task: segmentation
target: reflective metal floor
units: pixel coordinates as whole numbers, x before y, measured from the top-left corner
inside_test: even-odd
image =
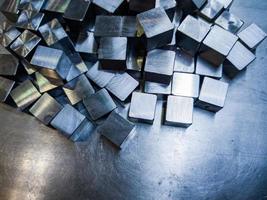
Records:
[[[181,129],[161,125],[162,106],[160,102],[157,108],[157,117],[153,125],[137,125],[135,137],[127,144],[125,149],[119,152],[108,142],[99,137],[97,133],[92,134],[88,142],[84,143],[72,143],[56,132],[46,127],[31,117],[4,105],[0,105],[0,200],[86,200],[163,200],[168,199],[181,200],[185,199],[196,200],[208,199],[215,200],[262,200],[267,199],[267,68],[267,39],[263,44],[258,48],[256,61],[249,67],[247,71],[239,75],[231,84],[225,108],[215,115],[199,109],[195,109],[194,122],[189,129]],[[236,0],[231,11],[248,23],[255,22],[267,32],[267,0]]]

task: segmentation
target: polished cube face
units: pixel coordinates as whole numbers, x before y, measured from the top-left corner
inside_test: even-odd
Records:
[[[100,45],[98,51],[98,58],[100,62],[103,69],[114,70],[124,70],[126,69],[126,65],[127,45],[127,38],[123,37],[104,37],[100,39]]]
[[[41,23],[44,16],[44,14],[37,11],[33,11],[23,10],[20,14],[20,15],[16,23],[16,26],[20,28],[27,29],[35,31],[38,30],[39,27]]]
[[[62,105],[57,102],[54,98],[49,95],[49,94],[46,93],[41,96],[41,98],[30,108],[29,112],[46,125],[48,125],[50,122],[62,108]]]
[[[230,32],[235,33],[237,33],[243,25],[244,23],[243,21],[228,11],[224,11],[216,20],[215,23],[219,26]]]
[[[195,60],[194,56],[191,55],[180,49],[177,49],[176,52],[174,68],[175,73],[176,72],[193,73],[195,70]]]
[[[41,93],[43,93],[51,90],[63,85],[63,81],[62,80],[59,76],[55,75],[54,77],[47,77],[39,72],[35,72],[35,80],[34,82],[36,86],[40,92]]]
[[[5,47],[9,46],[20,34],[20,33],[11,23],[6,20],[2,20],[0,23],[0,44]]]
[[[83,31],[81,31],[75,44],[75,50],[81,54],[84,54],[86,58],[86,56],[98,57],[97,56],[97,49],[98,47],[95,39],[94,34],[93,32]]]
[[[180,96],[197,98],[199,95],[199,89],[200,79],[199,75],[193,74],[179,73],[175,72],[173,76],[172,87],[172,94],[175,95]]]
[[[227,93],[228,89],[228,83],[227,83],[217,80],[211,78],[205,77],[202,85],[199,98],[197,101],[197,106],[209,111],[216,112],[223,108],[224,106]]]
[[[172,22],[175,13],[177,2],[176,4],[176,0],[156,0],[156,3],[155,7],[162,7],[165,11]]]
[[[140,83],[133,78],[127,73],[117,73],[110,81],[106,86],[106,89],[110,92],[121,101],[125,101],[130,94],[136,89],[139,84]]]
[[[153,82],[145,81],[144,92],[147,93],[154,94],[160,97],[164,97],[165,95],[169,95],[171,94],[171,90],[172,82],[171,82],[168,84],[157,83]]]
[[[87,98],[84,98],[83,102],[88,112],[93,120],[96,120],[102,117],[103,117],[112,111],[117,107],[113,100],[109,94],[106,89],[102,89],[97,92],[96,93],[86,97]]]
[[[3,75],[12,76],[16,75],[19,64],[19,62],[17,58],[11,54],[10,55],[7,51],[8,54],[0,54],[0,61],[1,59],[0,66],[0,75]]]
[[[236,74],[244,69],[252,62],[256,59],[256,57],[252,52],[239,42],[237,42],[232,49],[227,57],[225,62],[224,65],[224,72],[231,78],[235,77]]]
[[[71,1],[68,6],[65,12],[63,17],[68,20],[70,20],[78,22],[82,22],[85,18],[89,8],[91,4],[91,1],[81,0],[74,0],[76,1]]]
[[[196,67],[196,74],[203,76],[206,76],[216,78],[221,78],[222,76],[223,68],[223,64],[222,64],[219,66],[215,66],[212,64],[208,62],[204,59],[200,57],[197,58]]]
[[[122,4],[124,0],[118,0],[114,1],[106,0],[93,0],[93,3],[106,11],[110,13],[112,13],[116,12],[116,11]]]
[[[71,1],[72,0],[56,0],[58,1],[50,0],[46,0],[42,8],[44,10],[57,13],[65,13],[66,10]]]
[[[167,125],[176,126],[187,127],[191,125],[193,121],[193,115],[194,99],[192,98],[176,96],[173,96],[169,95],[167,101],[167,105],[165,119],[165,124]]]
[[[161,83],[168,84],[170,83],[173,73],[174,64],[175,56],[175,52],[173,51],[157,49],[149,52],[148,52],[147,56],[144,70],[145,74],[145,80],[148,81]]]
[[[219,2],[216,0],[209,0],[207,4],[201,9],[200,14],[202,17],[211,22],[215,20],[223,11],[224,9],[224,5]]]
[[[8,79],[0,76],[0,102],[2,102],[6,101],[7,98],[10,93],[10,92],[13,87],[15,83],[15,81],[11,80]]]
[[[113,111],[109,116],[104,123],[97,128],[97,132],[104,136],[105,137],[115,145],[119,148],[122,148],[124,142],[127,138],[130,133],[131,133],[135,126],[127,120],[125,119],[120,115]]]
[[[190,15],[188,15],[183,21],[178,28],[176,35],[176,41],[178,46],[192,55],[195,55],[199,48],[200,44],[208,33],[210,29],[210,26],[206,23],[202,22],[202,21],[197,19]]]
[[[221,65],[238,39],[238,37],[231,33],[216,25],[215,25],[208,34],[204,40],[202,45],[201,46],[200,50],[199,55],[211,63],[217,66]]]
[[[72,105],[74,105],[78,103],[88,96],[89,96],[95,93],[95,91],[93,87],[87,78],[84,74],[83,74],[78,77],[72,80],[64,85],[63,89],[65,93]]]
[[[146,38],[146,46],[147,50],[151,50],[157,48],[157,47],[161,47],[170,43],[172,40],[174,26],[171,22],[163,8],[155,8],[137,15],[137,19],[140,27],[144,33]]]
[[[20,1],[16,0],[3,0],[2,2],[1,0],[0,10],[5,16],[7,19],[13,22],[16,22],[17,18],[17,15],[19,12],[18,8],[19,4]]]
[[[239,33],[238,32],[238,36],[243,43],[248,47],[251,49],[255,49],[267,36],[267,35],[260,27],[253,23],[245,29]]]
[[[45,0],[20,0],[20,4],[19,4],[18,8],[22,10],[38,11],[40,11]]]
[[[134,92],[132,95],[131,103],[129,113],[129,118],[135,121],[145,122],[149,123],[153,123],[155,115],[156,105],[157,100],[157,96],[152,94],[147,94],[138,92]]]
[[[85,119],[81,124],[74,132],[70,138],[73,142],[83,142],[87,140],[90,135],[94,132],[95,128],[95,127],[89,120]]]

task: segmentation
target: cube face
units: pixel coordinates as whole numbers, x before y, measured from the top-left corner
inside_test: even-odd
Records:
[[[171,88],[172,84],[171,82],[168,84],[164,84],[152,82],[146,81],[145,84],[144,88],[144,92],[147,93],[154,94],[160,97],[163,97],[165,95],[170,95],[171,93]]]
[[[13,22],[16,22],[17,18],[17,14],[19,13],[18,7],[19,5],[19,1],[17,0],[5,0],[1,2],[1,4],[0,11],[4,14],[7,19]]]
[[[68,20],[76,21],[81,22],[85,19],[86,15],[91,4],[91,1],[77,0],[75,1],[71,1],[68,6],[65,12],[63,17]]]
[[[109,116],[104,123],[97,128],[97,132],[101,134],[118,147],[120,148],[123,146],[122,145],[127,138],[130,133],[131,133],[135,126],[127,120],[125,119],[120,115],[113,111]]]
[[[49,94],[46,93],[41,96],[41,97],[31,108],[29,111],[33,115],[42,122],[46,125],[48,125],[50,122],[55,116],[62,108],[62,105],[57,102],[54,98],[49,95]]]
[[[225,6],[216,0],[209,0],[207,4],[201,9],[200,15],[204,17],[206,20],[210,21],[214,21],[216,17],[217,18],[223,11],[224,7]]]
[[[97,56],[97,49],[98,47],[96,41],[94,37],[94,33],[86,31],[84,32],[81,31],[75,44],[75,50],[80,53],[85,54],[91,55],[95,57]]]
[[[202,45],[201,46],[199,54],[202,57],[213,64],[218,66],[223,63],[223,62],[225,58],[229,53],[232,48],[238,39],[238,37],[231,33],[216,25],[211,29],[211,30],[204,40]]]
[[[16,104],[18,108],[19,108],[22,110],[31,104],[38,99],[41,95],[35,87],[30,80],[27,80],[21,83],[21,84],[11,91],[10,95]]]
[[[16,57],[11,54],[0,54],[0,61],[1,59],[0,68],[0,75],[3,75],[12,76],[16,75],[19,63],[18,59]]]
[[[20,32],[14,27],[13,26],[13,25],[6,20],[2,20],[0,23],[0,44],[5,47],[9,46],[20,34]]]
[[[167,84],[169,84],[171,80],[173,72],[175,56],[175,52],[173,51],[157,49],[149,52],[148,52],[144,70],[145,74],[145,80],[153,82],[157,82]]]
[[[101,88],[105,87],[115,75],[115,73],[108,71],[107,71],[100,69],[100,67],[99,62],[96,62],[88,71],[86,74],[87,77],[91,80],[97,85]]]
[[[222,64],[219,66],[215,66],[212,64],[208,62],[204,59],[200,57],[197,58],[196,67],[196,74],[203,76],[206,76],[216,78],[221,78],[222,76],[223,68],[223,64]]]
[[[78,103],[88,96],[89,96],[95,93],[95,91],[94,89],[85,75],[84,74],[76,78],[64,85],[63,89],[65,93],[72,105],[74,105]]]
[[[70,137],[74,132],[81,124],[85,118],[86,117],[81,114],[74,108],[68,104],[63,107],[63,108],[55,117],[51,122],[51,126],[58,130],[65,135],[65,136]]]
[[[233,2],[233,0],[216,0],[223,5],[225,9],[229,9]]]
[[[0,102],[2,102],[6,101],[7,98],[15,83],[15,81],[10,80],[6,78],[0,76]]]
[[[15,53],[21,57],[25,58],[38,44],[41,40],[41,38],[31,32],[27,30],[25,30],[14,42],[10,47]]]
[[[267,36],[267,35],[260,27],[255,24],[252,24],[245,29],[239,33],[238,32],[238,36],[242,42],[246,45],[251,49],[255,49]]]
[[[224,107],[226,97],[228,89],[228,84],[224,82],[217,80],[211,78],[205,77],[202,85],[199,98],[197,102],[197,105],[202,108],[210,111],[215,112],[219,111],[220,109]]]
[[[121,37],[104,37],[100,39],[100,45],[98,51],[98,58],[100,62],[103,69],[116,70],[124,70],[126,69],[126,65],[127,45],[127,38]]]
[[[166,113],[165,120],[165,124],[168,125],[176,126],[187,127],[191,125],[193,121],[193,112],[194,102],[193,98],[184,97],[174,96],[168,96]]]
[[[130,119],[142,122],[153,123],[155,115],[155,111],[156,107],[157,97],[156,95],[134,92],[132,95],[131,103],[130,107],[129,114]]]
[[[114,1],[106,0],[93,0],[93,3],[106,11],[110,13],[113,13],[120,7],[124,0],[118,0]]]
[[[83,142],[87,140],[90,135],[91,135],[93,131],[94,133],[95,127],[89,120],[85,119],[81,124],[74,132],[70,138],[73,142]]]
[[[34,82],[36,86],[40,92],[41,93],[42,93],[46,92],[63,85],[63,82],[59,76],[53,77],[54,78],[48,77],[38,72],[35,72],[35,80]]]
[[[228,11],[224,11],[216,20],[215,23],[219,26],[232,33],[237,33],[243,25],[245,23],[240,19],[236,17],[236,16],[232,14]]]
[[[72,0],[57,0],[56,2],[53,0],[46,0],[42,8],[44,10],[57,13],[65,13],[66,10],[68,6],[71,1]]]
[[[20,28],[32,30],[37,31],[39,27],[44,16],[44,14],[42,13],[36,12],[38,11],[33,11],[23,10],[20,14],[20,15],[17,21],[16,26]]]
[[[45,0],[21,0],[19,5],[18,8],[18,9],[25,10],[36,11],[40,11]]]
[[[182,73],[177,73],[177,72],[173,74],[172,89],[172,95],[174,95],[186,97],[190,97],[197,98],[199,95],[199,89],[200,79],[199,75]]]
[[[121,101],[125,101],[130,94],[136,89],[139,84],[140,83],[133,78],[127,73],[117,73],[110,81],[106,86],[106,89],[119,99]]]
[[[86,97],[83,101],[84,104],[92,119],[95,120],[96,120],[106,115],[112,111],[117,107],[113,100],[109,94],[106,89],[101,89],[100,91],[96,92],[96,93]]]
[[[232,49],[227,57],[225,62],[224,65],[224,72],[231,78],[233,78],[237,73],[241,71],[245,68],[252,62],[256,59],[256,56],[249,50],[243,45],[239,42],[237,42]]]
[[[191,55],[187,53],[180,49],[177,49],[176,52],[174,68],[175,73],[176,72],[193,73],[195,70],[195,60],[194,56]]]

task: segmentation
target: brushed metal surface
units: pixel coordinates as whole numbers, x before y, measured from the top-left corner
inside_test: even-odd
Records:
[[[91,55],[96,56],[97,52],[98,46],[95,40],[94,34],[93,32],[85,31],[81,31],[79,34],[78,38],[75,43],[75,50],[80,53],[82,53],[88,55],[88,54]]]
[[[66,10],[68,6],[71,1],[72,0],[56,0],[58,1],[50,0],[46,0],[42,8],[43,9],[47,11],[59,13],[65,13]]]
[[[39,72],[35,72],[34,75],[35,77],[34,82],[40,93],[43,93],[51,90],[63,85],[63,82],[60,77],[55,74],[56,77],[47,77]]]
[[[13,22],[15,22],[17,19],[17,15],[19,12],[18,8],[19,2],[19,0],[2,0],[1,3],[2,3],[0,9],[0,11],[4,14],[6,18]]]
[[[83,21],[85,18],[89,8],[91,4],[91,0],[71,0],[67,8],[64,13],[63,17],[68,20],[79,21]]]
[[[63,108],[61,104],[60,104],[52,97],[47,93],[44,93],[34,105],[30,108],[29,112],[39,120],[46,125],[48,125],[50,122],[62,108]]]
[[[209,21],[213,21],[222,13],[224,9],[224,5],[218,1],[216,0],[209,0],[205,6],[201,9],[200,14],[202,17]]]
[[[165,84],[157,83],[153,82],[145,81],[144,90],[145,93],[155,94],[160,97],[164,97],[163,96],[171,94],[171,90],[172,82],[168,83],[170,84]]]
[[[216,0],[220,3],[223,4],[225,9],[229,9],[232,4],[234,1],[235,0]]]
[[[197,98],[199,95],[200,79],[199,75],[194,74],[180,73],[176,72],[173,74],[172,87],[172,92],[171,94],[179,96],[190,97]]]
[[[113,13],[120,7],[124,0],[118,0],[114,1],[106,0],[93,0],[93,3],[106,11],[110,13]]]
[[[117,107],[113,100],[109,94],[106,89],[103,88],[94,94],[88,96],[83,99],[83,102],[89,114],[93,120],[96,120],[102,117],[103,117],[117,108]]]
[[[43,18],[44,18],[44,14],[37,11],[23,10],[20,14],[16,23],[16,27],[24,29],[27,29],[37,31],[41,23]]]
[[[208,62],[204,59],[200,57],[197,57],[196,65],[196,69],[195,73],[202,76],[206,76],[216,78],[222,78],[223,72],[223,64],[222,64],[219,66],[215,66],[212,64]]]
[[[0,54],[0,75],[5,75],[9,76],[16,75],[19,63],[18,59],[14,56],[11,54],[7,52],[9,54]]]
[[[176,96],[169,95],[167,101],[167,105],[165,117],[164,124],[173,126],[188,127],[193,124],[193,117],[194,99],[192,98]]]
[[[94,133],[95,127],[89,120],[85,119],[81,124],[74,132],[70,138],[73,142],[82,142],[86,141],[89,137],[90,135]]]
[[[137,92],[133,92],[131,99],[131,102],[129,111],[129,115],[130,120],[144,122],[149,123],[153,123],[155,116],[155,112],[157,100],[157,96],[152,94],[148,94]]]
[[[193,73],[194,73],[195,69],[195,57],[178,48],[176,49],[176,53],[174,65],[174,71],[176,72]]]
[[[7,98],[15,83],[15,81],[11,80],[8,79],[0,76],[0,102],[2,102],[6,101]]]
[[[20,34],[20,33],[9,21],[5,20],[0,20],[0,44],[5,47],[9,46]]]
[[[46,0],[20,0],[20,2],[18,8],[19,9],[24,10],[28,10],[32,11],[32,10],[36,11],[40,11],[45,1]]]

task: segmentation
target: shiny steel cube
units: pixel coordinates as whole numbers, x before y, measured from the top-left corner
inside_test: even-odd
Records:
[[[23,10],[20,14],[16,23],[16,27],[24,29],[28,29],[30,30],[37,31],[44,17],[44,14],[37,11],[35,11]]]
[[[57,14],[61,14],[65,13],[66,9],[67,9],[69,4],[70,4],[71,0],[56,0],[58,1],[50,0],[46,0],[43,5],[42,8],[42,10],[48,11],[50,15],[53,13]],[[59,15],[54,15],[57,16]]]
[[[239,42],[237,42],[232,49],[226,59],[224,63],[224,71],[230,78],[234,78],[237,74],[239,72],[243,70],[252,62],[256,59],[256,56],[248,49],[242,44]]]
[[[162,98],[167,95],[170,95],[171,94],[171,90],[172,82],[171,82],[168,84],[157,83],[153,82],[145,81],[144,90],[145,93],[155,94],[156,95],[161,98]]]
[[[165,11],[172,22],[175,13],[176,7],[177,4],[175,0],[156,0],[156,4],[155,7],[162,7]]]
[[[172,78],[174,65],[175,56],[175,52],[167,50],[155,49],[156,50],[149,51],[147,55],[146,61],[144,69],[145,75],[145,80],[148,81],[166,84],[169,84]]]
[[[44,0],[20,0],[20,2],[18,8],[18,9],[23,10],[36,11],[40,11],[42,7],[44,2],[46,1]]]
[[[174,72],[192,73],[195,71],[195,57],[191,55],[180,49],[177,49],[176,52],[174,67]]]
[[[131,100],[130,110],[129,111],[129,115],[128,115],[131,120],[139,122],[153,123],[155,117],[155,113],[157,100],[157,96],[152,94],[148,94],[137,92],[133,92]]]
[[[15,81],[5,78],[0,76],[0,102],[2,102],[6,101],[7,98],[15,83]]]
[[[207,77],[205,77],[201,88],[199,97],[196,103],[197,106],[203,109],[213,112],[217,112],[224,107],[225,102],[227,94],[228,88],[228,83],[227,83],[217,80]]]
[[[200,14],[200,15],[208,21],[212,22],[222,13],[224,9],[224,5],[219,2],[216,0],[209,0],[205,6],[201,9]]]
[[[89,120],[85,119],[86,120],[83,120],[79,127],[76,129],[70,138],[73,142],[83,142],[87,140],[90,135],[94,132],[95,128],[95,127]]]
[[[206,76],[216,78],[222,78],[223,68],[223,64],[222,64],[219,66],[215,66],[212,64],[208,62],[204,59],[200,57],[197,57],[196,67],[196,71],[195,73],[202,76]]]
[[[0,44],[5,47],[9,46],[20,34],[20,33],[10,22],[6,20],[2,20],[1,22],[0,20]]]
[[[18,17],[19,9],[18,11],[19,2],[21,1],[15,0],[4,0],[2,1],[1,2],[0,11],[4,14],[6,18],[12,22],[16,22]]]
[[[125,0],[118,0],[114,1],[106,0],[93,0],[93,3],[100,8],[109,13],[114,13],[119,10],[120,6],[122,6],[122,5],[124,1]]]
[[[215,23],[219,26],[220,26],[226,30],[231,32],[233,33],[237,33],[243,25],[245,23],[240,19],[238,18],[233,14],[228,11],[224,11],[216,20]]]
[[[12,76],[16,75],[18,68],[19,64],[19,60],[17,58],[7,51],[6,52],[2,54],[1,52],[0,57],[0,61],[1,59],[0,66],[0,75],[8,76]]]

